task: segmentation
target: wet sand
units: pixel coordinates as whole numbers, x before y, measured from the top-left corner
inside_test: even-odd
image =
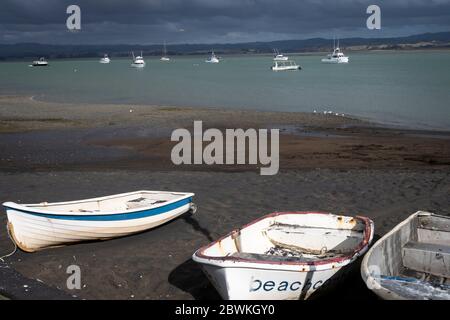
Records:
[[[411,130],[384,127],[349,117],[309,113],[264,112],[147,106],[109,105],[79,105],[42,102],[26,97],[0,97],[0,147],[3,151],[0,156],[0,168],[11,171],[42,170],[110,170],[114,169],[145,170],[256,171],[255,166],[241,165],[210,166],[202,165],[174,166],[170,159],[170,153],[175,143],[170,141],[171,132],[178,127],[192,130],[194,120],[203,120],[203,130],[210,128],[224,129],[229,128],[280,128],[280,170],[327,168],[410,168],[415,167],[446,168],[450,167],[450,132]]]
[[[185,191],[196,192],[195,200],[199,209],[195,215],[187,215],[153,230],[128,237],[101,242],[86,243],[45,250],[31,254],[20,251],[5,260],[8,267],[18,272],[33,283],[37,280],[52,289],[59,289],[65,294],[87,299],[219,299],[217,294],[199,268],[190,258],[197,248],[262,215],[273,211],[316,210],[349,215],[364,215],[374,219],[377,236],[381,236],[416,210],[426,210],[450,216],[450,137],[448,133],[386,128],[347,117],[314,114],[242,112],[224,110],[143,106],[126,106],[64,105],[35,101],[25,97],[2,97],[0,101],[0,186],[0,201],[32,202],[72,200],[143,189]],[[274,176],[260,176],[258,168],[245,166],[173,166],[170,162],[170,131],[178,127],[191,128],[193,120],[203,120],[206,127],[229,128],[264,128],[277,127],[282,130],[280,140],[280,173]],[[355,271],[342,288],[324,297],[329,299],[364,300],[375,298]],[[66,267],[73,264],[81,266],[82,290],[68,290]],[[0,228],[0,256],[12,250],[5,228]],[[0,294],[8,296],[8,289],[14,286],[0,272]],[[26,298],[30,293],[20,289],[10,297]],[[6,225],[6,214],[1,214],[0,225]]]

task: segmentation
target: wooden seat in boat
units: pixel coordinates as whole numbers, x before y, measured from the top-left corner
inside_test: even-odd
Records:
[[[416,271],[434,275],[436,276],[448,278],[450,274],[450,246],[440,244],[426,243],[410,241],[403,248],[403,265],[407,268]]]

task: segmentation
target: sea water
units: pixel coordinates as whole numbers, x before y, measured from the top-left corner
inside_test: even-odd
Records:
[[[29,67],[29,62],[0,62],[0,94],[18,94],[33,95],[38,99],[62,102],[132,104],[248,109],[268,111],[317,112],[331,111],[335,113],[350,115],[386,124],[404,126],[413,128],[450,129],[450,51],[380,52],[365,53],[345,52],[350,58],[350,64],[333,65],[320,63],[324,54],[304,55],[290,55],[303,69],[299,71],[271,72],[272,57],[252,55],[224,56],[219,64],[206,64],[204,56],[172,56],[170,62],[162,62],[156,57],[145,57],[146,65],[143,69],[131,68],[131,59],[112,59],[111,64],[100,64],[98,59],[79,59],[49,60],[49,67]]]

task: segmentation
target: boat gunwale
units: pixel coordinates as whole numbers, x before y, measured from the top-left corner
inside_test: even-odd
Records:
[[[345,265],[353,261],[358,256],[366,251],[373,237],[374,229],[374,224],[369,218],[361,216],[355,216],[354,219],[357,219],[363,222],[365,226],[364,231],[364,237],[351,253],[338,257],[324,259],[316,261],[303,262],[291,261],[285,261],[281,262],[277,261],[271,261],[230,256],[217,257],[204,254],[203,252],[226,238],[231,236],[246,228],[263,220],[278,216],[292,214],[309,214],[332,215],[332,213],[325,212],[303,211],[287,211],[285,212],[274,212],[261,217],[249,223],[238,229],[233,230],[227,234],[207,245],[200,248],[193,254],[194,260],[196,259],[200,260],[199,263],[218,265],[210,262],[237,262],[267,265],[309,266],[321,266],[329,264],[343,263]]]
[[[143,206],[141,207],[123,211],[94,211],[82,212],[60,211],[45,210],[34,208],[34,206],[43,206],[45,202],[32,204],[20,204],[13,202],[5,202],[1,204],[7,209],[11,209],[18,210],[24,213],[31,214],[35,213],[39,214],[61,216],[79,216],[83,217],[96,216],[101,216],[125,214],[129,214],[159,208],[185,199],[194,197],[195,193],[160,191],[139,190],[131,192],[112,195],[94,198],[85,199],[63,202],[55,202],[47,203],[48,206],[68,205],[75,204],[98,201],[103,201],[132,195],[142,193],[170,194],[179,195],[177,198],[155,205]]]

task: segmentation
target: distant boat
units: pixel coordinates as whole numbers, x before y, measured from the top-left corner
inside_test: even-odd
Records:
[[[66,202],[30,204],[19,204],[12,202],[2,203],[6,210],[8,220],[7,225],[12,238],[19,248],[27,252],[33,252],[46,248],[84,241],[103,240],[120,237],[154,228],[171,220],[190,210],[195,211],[196,207],[192,202],[193,193],[184,193],[164,191],[138,191],[133,192],[83,200]]]
[[[361,266],[361,274],[368,287],[381,298],[391,300],[450,300],[450,217],[437,215],[429,212],[420,211],[415,213],[399,224],[374,244],[363,259]]]
[[[300,66],[295,63],[295,61],[290,60],[288,61],[274,61],[273,66],[272,64],[271,70],[276,71],[283,71],[296,70],[300,70],[301,68]]]
[[[324,63],[330,63],[335,64],[348,63],[349,61],[349,57],[345,56],[341,51],[339,47],[339,39],[337,47],[335,46],[335,42],[333,42],[333,52],[334,53],[327,55],[327,57],[321,60]]]
[[[217,63],[221,62],[219,60],[214,53],[214,51],[212,51],[211,56],[206,60],[204,61],[207,63]]]
[[[162,61],[170,61],[170,59],[167,54],[167,51],[166,44],[164,41],[163,53],[161,58],[159,59]]]
[[[109,64],[111,61],[107,54],[105,54],[104,57],[101,58],[99,62],[103,64]]]
[[[132,64],[130,65],[133,67],[140,68],[145,67],[145,61],[144,61],[142,52],[141,50],[141,55],[135,57],[134,52],[132,52],[133,60]]]
[[[32,66],[36,67],[41,66],[48,66],[48,62],[46,61],[44,57],[42,57],[38,60],[36,60],[32,62]]]
[[[193,260],[200,264],[216,289],[223,299],[257,300],[306,299],[322,286],[326,289],[332,287],[347,273],[351,270],[350,265],[366,252],[373,238],[374,226],[370,219],[363,217],[349,217],[317,212],[279,212],[270,214],[254,221],[201,248],[194,253]]]
[[[278,49],[274,49],[274,56],[273,60],[276,61],[286,61],[289,59],[286,55],[285,57],[284,55],[279,53]]]

